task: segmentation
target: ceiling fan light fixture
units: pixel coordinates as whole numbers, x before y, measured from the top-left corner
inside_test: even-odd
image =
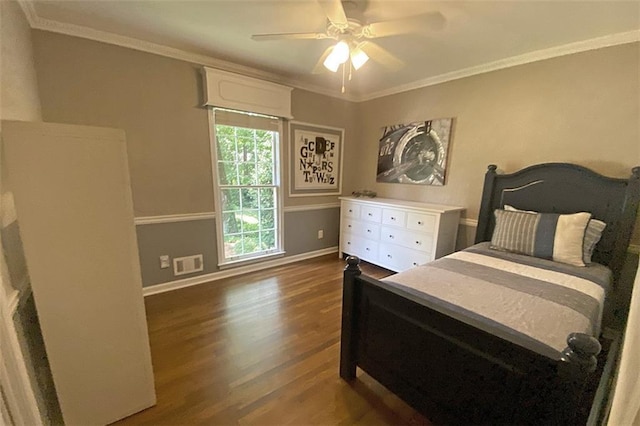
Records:
[[[356,47],[356,48],[352,50],[350,54],[351,62],[355,70],[359,70],[369,59],[369,57],[363,50],[358,47]]]
[[[325,60],[323,64],[326,68],[333,72],[336,72],[340,65],[346,62],[349,58],[350,54],[350,50],[348,44],[344,41],[339,41],[333,48],[330,54]]]

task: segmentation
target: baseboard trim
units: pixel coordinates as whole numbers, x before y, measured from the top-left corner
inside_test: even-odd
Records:
[[[337,253],[339,248],[337,246],[304,253],[240,267],[216,272],[154,285],[142,288],[144,297],[180,289],[222,279],[262,270],[273,267],[279,266],[313,258],[330,254]]]

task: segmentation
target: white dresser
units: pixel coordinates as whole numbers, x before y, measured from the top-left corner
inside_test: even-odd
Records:
[[[454,252],[461,213],[465,208],[390,199],[341,197],[341,214],[340,255],[348,254],[357,256],[366,261],[397,272],[425,263]]]

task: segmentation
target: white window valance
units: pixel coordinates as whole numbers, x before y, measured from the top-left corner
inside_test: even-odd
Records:
[[[205,106],[219,107],[242,111],[246,111],[284,118],[292,119],[291,108],[291,92],[293,88],[282,85],[211,68],[203,67],[203,75],[205,96],[204,97]]]

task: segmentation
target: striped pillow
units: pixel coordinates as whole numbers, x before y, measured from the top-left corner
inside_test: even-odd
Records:
[[[595,219],[591,219],[588,224],[585,234],[584,242],[583,247],[583,260],[586,265],[592,263],[592,255],[596,245],[600,240],[603,232],[606,226],[605,222]]]
[[[603,232],[606,226],[605,222],[595,219],[590,219],[588,223],[584,238],[583,247],[583,261],[586,265],[592,263],[592,256],[596,245],[600,240]],[[527,211],[518,209],[509,205],[504,205],[504,209],[507,211],[518,211],[536,214],[538,212],[532,211]]]
[[[563,215],[548,213],[533,213],[517,211],[508,211],[496,209],[495,213],[496,223],[491,242],[492,248],[548,259],[577,266],[585,266],[583,258],[583,245],[587,226],[591,217],[591,213],[580,213]]]

